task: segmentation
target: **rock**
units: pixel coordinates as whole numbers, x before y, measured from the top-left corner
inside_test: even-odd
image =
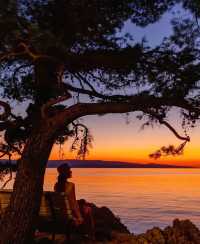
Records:
[[[177,219],[176,218],[173,222],[173,225],[174,226],[165,228],[164,233],[165,238],[169,244],[199,244],[200,242],[200,232],[198,228],[189,220],[185,220],[181,221]]]
[[[159,228],[155,227],[153,229],[149,230],[144,234],[138,235],[138,242],[141,238],[141,237],[147,241],[147,243],[165,244],[165,239],[162,232]]]
[[[119,218],[115,216],[109,208],[105,207],[97,207],[95,204],[87,202],[87,206],[88,205],[92,208],[92,212],[95,224],[95,237],[97,241],[98,242],[94,242],[98,244],[101,244],[112,240],[112,233],[114,232],[119,233],[130,234],[130,233],[126,226],[122,224]],[[87,244],[94,243],[84,239],[83,237],[81,240],[81,236],[78,234],[75,235],[77,236],[73,238],[78,238],[73,242],[76,244]],[[36,243],[49,243],[47,239],[51,239],[51,237],[48,233],[46,237],[37,238]],[[57,236],[56,240],[57,239],[55,243],[59,244],[64,243],[65,236],[63,235],[55,235]],[[82,199],[78,201],[80,208],[82,210],[82,206],[86,203],[86,201]]]
[[[189,220],[183,220],[181,221],[177,219],[176,218],[173,222],[173,226],[171,227],[169,226],[162,230],[156,227],[155,227],[143,234],[135,235],[128,234],[114,233],[113,236],[112,240],[107,243],[112,244],[119,244],[117,243],[124,244],[128,244],[126,243],[135,244],[200,244],[200,230]]]
[[[112,232],[126,233],[126,234],[130,233],[126,226],[122,224],[119,218],[115,216],[109,208],[105,207],[97,207],[95,204],[91,203],[87,203],[92,209],[92,211],[95,223],[95,230],[96,238],[100,241],[107,240],[111,240],[112,236]],[[82,199],[78,201],[81,209],[81,205],[84,204],[85,200]]]
[[[96,241],[93,241],[77,236],[79,239],[71,243],[78,244],[200,244],[200,230],[189,220],[181,220],[175,219],[172,226],[169,226],[162,230],[160,228],[156,227],[146,231],[147,232],[142,234],[136,235],[132,234],[128,231],[127,227],[122,224],[119,218],[114,215],[111,210],[106,207],[98,207],[91,203],[87,203],[92,209],[95,222],[96,237]],[[57,235],[56,241],[53,243],[60,244],[65,243],[65,236],[61,235]],[[36,243],[52,243],[50,240],[50,235],[46,236],[48,237],[36,241]],[[80,209],[86,200],[79,200]]]

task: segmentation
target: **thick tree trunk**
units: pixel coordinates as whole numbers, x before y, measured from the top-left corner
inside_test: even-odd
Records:
[[[34,131],[28,140],[25,147],[19,166],[14,186],[14,190],[11,199],[10,204],[6,212],[1,221],[0,230],[0,244],[15,244],[30,243],[29,241],[33,233],[34,227],[40,204],[43,188],[43,183],[46,164],[48,160],[54,141],[52,133],[52,129],[48,128],[48,126],[41,128]]]

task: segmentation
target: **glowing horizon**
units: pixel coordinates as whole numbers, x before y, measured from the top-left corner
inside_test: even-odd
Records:
[[[143,130],[140,129],[142,125],[145,121],[141,121],[137,120],[134,113],[130,115],[130,123],[127,124],[123,115],[113,115],[113,114],[102,116],[87,116],[81,119],[81,123],[83,123],[89,128],[94,139],[93,144],[93,148],[90,149],[89,154],[85,159],[92,160],[119,161],[123,162],[164,164],[200,167],[199,139],[199,135],[200,126],[198,126],[192,130],[189,130],[189,134],[191,141],[186,146],[183,155],[177,156],[170,156],[162,157],[156,160],[149,157],[149,155],[164,146],[172,144],[176,146],[180,145],[181,141],[176,138],[171,131],[164,126],[156,125],[155,128],[147,127]],[[64,146],[63,144],[61,152],[58,145],[54,145],[49,158],[51,160],[57,160],[61,159],[65,160],[70,159],[76,159],[76,154],[69,151],[73,140],[69,140]],[[177,130],[182,135],[184,135],[181,126],[181,121],[177,118],[176,113],[172,113],[171,117],[169,121]],[[13,159],[17,159],[19,157],[13,157]]]
[[[108,115],[100,117],[92,116],[87,116],[82,122],[87,125],[91,132],[94,138],[93,146],[90,150],[90,152],[85,159],[92,160],[97,160],[120,161],[126,162],[147,163],[168,164],[190,166],[200,166],[199,143],[199,135],[198,137],[199,126],[189,132],[192,141],[187,144],[183,155],[177,156],[168,156],[155,160],[149,157],[149,155],[157,150],[162,146],[167,146],[171,144],[178,146],[182,141],[178,140],[168,129],[163,126],[157,126],[153,129],[149,127],[143,130],[139,130],[143,123],[137,120],[132,116],[131,121],[128,125],[122,116],[118,115]],[[77,154],[70,152],[71,141],[62,146],[62,151],[59,152],[59,146],[55,145],[51,153],[50,158],[55,160],[62,159],[75,159]],[[183,133],[179,125],[180,123],[172,116],[172,123],[179,132]]]
[[[90,153],[87,157],[87,159],[101,160],[134,162],[145,163],[152,163],[195,166],[200,166],[199,143],[200,138],[199,138],[198,134],[200,127],[196,127],[193,131],[188,130],[191,141],[186,147],[183,155],[173,157],[173,156],[162,157],[162,158],[155,160],[151,159],[148,155],[159,149],[163,146],[167,146],[173,144],[177,146],[181,143],[168,129],[163,126],[155,127],[155,129],[147,128],[144,130],[138,131],[143,124],[134,118],[127,126],[124,119],[118,115],[108,115],[103,117],[91,116],[84,119],[85,124],[90,128],[94,139],[93,147],[90,151]],[[150,25],[145,28],[141,28],[134,25],[128,20],[120,34],[131,33],[137,41],[141,41],[143,37],[146,37],[150,46],[154,46],[159,45],[164,37],[168,36],[172,33],[171,20],[175,16],[171,13],[165,13],[163,17],[156,23]],[[180,120],[176,110],[171,114],[170,122],[178,131],[182,135],[184,135]],[[63,159],[75,158],[75,154],[69,152],[70,141],[64,148],[64,152]],[[52,151],[50,159],[59,159],[58,147],[55,146]],[[181,12],[179,13],[190,14],[177,5],[173,9],[175,13]]]
[[[150,163],[169,164],[191,166],[200,166],[199,141],[200,139],[198,134],[200,127],[197,127],[193,130],[188,132],[191,139],[191,141],[186,147],[183,155],[173,157],[173,156],[162,157],[156,160],[151,159],[148,155],[159,149],[163,146],[167,146],[171,144],[178,146],[182,141],[178,140],[168,129],[161,125],[157,126],[153,129],[150,127],[140,131],[143,122],[137,120],[134,116],[131,115],[130,123],[126,124],[122,115],[107,115],[105,116],[89,116],[79,120],[85,124],[91,131],[94,138],[93,147],[86,159],[97,160],[122,161],[127,162]],[[179,4],[172,9],[171,13],[165,13],[159,21],[144,28],[141,28],[131,23],[131,21],[127,21],[119,34],[123,36],[126,33],[131,33],[134,37],[135,41],[141,42],[144,36],[148,40],[148,44],[151,46],[159,45],[164,37],[169,36],[172,32],[172,28],[170,22],[173,16],[172,11],[187,14],[189,13],[182,9]],[[71,144],[70,140],[63,148],[64,155],[59,155],[59,146],[55,145],[53,148],[49,159],[75,159],[76,155],[69,150]],[[182,136],[184,135],[180,119],[178,118],[177,111],[173,111],[169,120]]]

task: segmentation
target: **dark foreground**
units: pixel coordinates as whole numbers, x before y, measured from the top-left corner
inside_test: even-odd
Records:
[[[159,228],[155,227],[143,234],[136,235],[132,234],[128,231],[127,227],[122,224],[119,218],[116,217],[108,208],[104,207],[98,208],[94,204],[90,204],[92,208],[95,221],[96,231],[96,241],[92,241],[85,236],[76,235],[72,236],[72,239],[70,243],[77,244],[119,244],[181,244],[200,244],[200,231],[191,221],[187,220],[181,220],[181,221],[177,219],[173,221],[173,225],[168,227],[163,230]],[[35,240],[35,243],[52,243],[50,234],[43,234],[39,233]],[[64,235],[56,235],[56,240],[54,243],[58,244],[65,243],[65,239]]]

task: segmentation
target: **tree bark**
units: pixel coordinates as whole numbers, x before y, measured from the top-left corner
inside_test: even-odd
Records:
[[[41,198],[43,190],[43,183],[45,170],[46,166],[54,141],[52,131],[48,126],[43,126],[33,131],[28,140],[25,146],[23,154],[20,160],[19,166],[14,185],[13,194],[12,193],[10,204],[1,221],[0,234],[0,244],[15,244],[30,243],[29,241],[32,236],[34,228],[37,215],[39,210]]]
[[[47,162],[53,145],[56,138],[56,134],[58,129],[55,122],[56,118],[52,120],[48,116],[43,118],[41,112],[42,106],[50,99],[56,97],[59,93],[59,86],[58,73],[60,68],[60,64],[54,61],[40,59],[35,64],[35,74],[36,96],[34,99],[34,105],[37,110],[35,114],[34,111],[31,118],[32,129],[31,133],[27,141],[19,164],[11,198],[10,203],[3,217],[0,221],[0,244],[20,244],[29,243],[33,233],[36,220],[40,205],[43,187],[44,176]]]

